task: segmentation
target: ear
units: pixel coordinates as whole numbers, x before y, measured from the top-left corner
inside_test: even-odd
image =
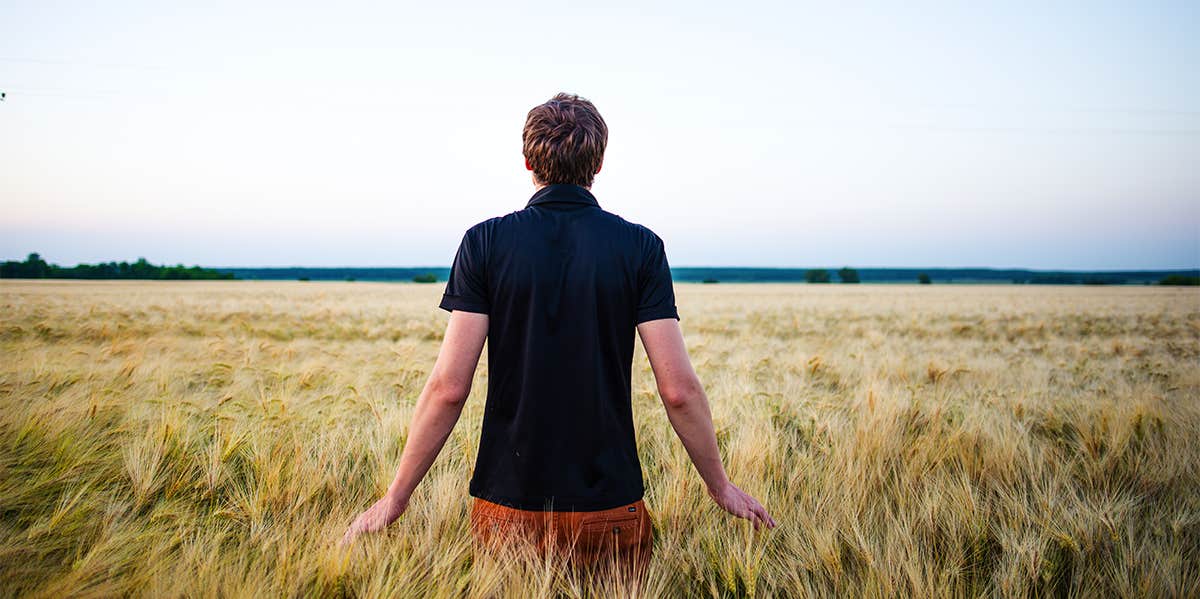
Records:
[[[528,159],[525,159],[525,167],[528,171],[532,171],[533,170],[531,165]]]
[[[601,164],[597,167],[596,174],[600,173],[601,170],[603,165],[603,162],[601,162]]]

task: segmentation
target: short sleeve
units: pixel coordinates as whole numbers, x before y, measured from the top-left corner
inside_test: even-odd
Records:
[[[663,242],[656,234],[651,233],[645,245],[642,268],[639,275],[638,304],[636,318],[636,323],[667,318],[679,319],[675,301],[672,278]]]
[[[483,244],[477,228],[471,228],[464,236],[453,261],[445,291],[439,307],[448,311],[455,310],[487,314],[491,308],[487,288],[486,257]]]

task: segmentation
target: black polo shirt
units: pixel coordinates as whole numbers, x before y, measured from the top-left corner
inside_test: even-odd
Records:
[[[440,308],[489,314],[487,397],[479,450],[469,491],[473,496],[519,509],[581,511],[608,509],[641,499],[644,490],[631,410],[631,369],[636,325],[647,320],[678,318],[670,273],[662,241],[653,231],[601,209],[593,195],[581,186],[563,184],[546,186],[533,195],[524,209],[477,224],[467,231],[456,254]]]

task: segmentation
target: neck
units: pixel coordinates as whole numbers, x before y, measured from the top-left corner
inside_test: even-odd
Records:
[[[540,183],[535,181],[535,193],[539,191],[548,186],[548,184]],[[581,186],[585,189],[590,190],[590,186]]]

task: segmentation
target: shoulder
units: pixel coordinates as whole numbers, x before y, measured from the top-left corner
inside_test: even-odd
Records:
[[[528,207],[523,209],[511,211],[505,214],[489,218],[479,222],[474,225],[467,230],[468,235],[489,235],[518,226],[522,223],[528,223],[531,219],[532,213]]]
[[[494,235],[497,227],[506,216],[497,216],[478,222],[467,229],[463,238],[464,243],[477,244],[477,245],[486,246]]]
[[[663,246],[663,239],[656,233],[648,227],[640,224],[634,224],[635,227],[642,239],[643,243],[656,246]]]
[[[485,234],[495,229],[495,228],[501,221],[509,216],[509,215],[488,218],[473,225],[467,229],[467,234],[474,235]]]
[[[648,226],[630,221],[616,214],[605,212],[619,227],[623,229],[636,258],[640,264],[645,265],[665,258],[665,245],[661,237]]]
[[[656,245],[661,246],[663,243],[662,239],[652,230],[648,226],[630,221],[614,213],[604,211],[604,214],[620,226],[630,232],[634,238],[638,240],[643,247]]]
[[[640,224],[631,223],[636,233],[644,258],[665,253],[665,245],[661,237],[648,227]]]

